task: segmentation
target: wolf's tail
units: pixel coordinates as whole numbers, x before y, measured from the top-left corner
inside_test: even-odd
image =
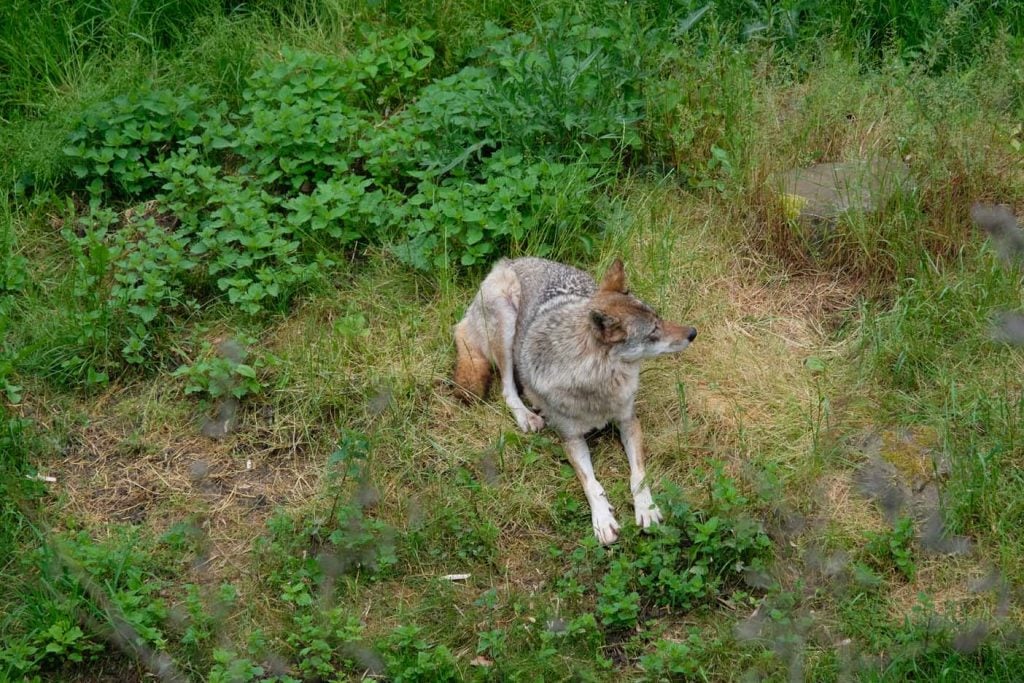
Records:
[[[457,351],[457,357],[454,375],[455,392],[458,397],[465,401],[483,398],[486,393],[491,377],[491,365],[482,348],[475,344],[471,335],[466,332],[467,321],[461,321],[455,328],[455,343]]]

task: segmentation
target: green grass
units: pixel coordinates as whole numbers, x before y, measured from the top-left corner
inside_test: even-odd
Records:
[[[47,2],[0,9],[0,356],[0,680],[127,680],[162,670],[182,680],[354,680],[368,673],[396,680],[1018,680],[1024,670],[1016,593],[1024,577],[1020,349],[991,340],[992,316],[1022,307],[1018,265],[1002,262],[967,219],[973,200],[1021,205],[1021,12],[1011,3],[834,3],[820,11],[785,3],[673,3],[269,2],[252,3]],[[520,435],[496,393],[467,407],[451,395],[452,329],[495,257],[541,253],[596,271],[622,256],[631,288],[669,319],[701,329],[686,355],[646,367],[639,399],[650,479],[670,519],[651,537],[633,529],[626,461],[612,429],[591,438],[597,473],[626,528],[619,544],[603,550],[591,539],[586,502],[553,434]],[[914,184],[876,212],[843,216],[824,240],[789,220],[773,179],[797,165],[868,158],[904,158]],[[946,533],[970,538],[970,554],[932,555],[923,529],[876,504],[860,484],[873,470],[868,434],[911,491],[937,486]]]

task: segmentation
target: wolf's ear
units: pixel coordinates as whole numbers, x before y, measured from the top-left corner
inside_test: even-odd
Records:
[[[611,292],[626,293],[626,286],[623,262],[618,258],[616,258],[605,273],[600,285],[599,290],[605,292]]]
[[[590,311],[590,317],[594,330],[596,336],[605,343],[612,344],[623,341],[626,337],[626,332],[620,321],[615,317],[596,309]]]

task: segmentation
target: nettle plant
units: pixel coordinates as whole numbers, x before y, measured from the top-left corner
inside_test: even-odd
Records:
[[[541,24],[535,36],[489,28],[473,62],[450,76],[433,80],[431,33],[411,30],[391,36],[368,33],[362,48],[344,57],[291,50],[262,64],[247,79],[241,107],[233,112],[194,89],[181,94],[149,86],[84,113],[64,150],[92,196],[91,210],[66,234],[87,297],[79,326],[86,338],[64,372],[103,379],[127,365],[148,365],[167,357],[166,337],[175,320],[213,299],[223,299],[248,316],[283,310],[298,291],[326,273],[345,252],[364,244],[380,244],[414,267],[433,272],[482,265],[511,250],[526,249],[536,254],[590,249],[595,228],[597,189],[614,175],[623,159],[639,156],[643,146],[638,124],[645,114],[641,86],[650,74],[630,43],[636,37],[647,53],[654,44],[635,21],[588,23],[576,18]]]
[[[199,88],[190,88],[182,95],[147,84],[130,93],[96,105],[85,112],[63,150],[72,162],[72,171],[79,178],[89,180],[96,192],[104,188],[133,196],[159,188],[160,178],[152,173],[150,165],[169,154],[184,140],[200,141],[198,134],[206,121],[217,118],[218,109],[206,107],[206,95]]]
[[[894,522],[892,529],[882,532],[866,532],[867,542],[863,550],[866,560],[877,569],[884,571],[891,567],[895,569],[906,581],[913,581],[917,572],[917,568],[914,557],[915,526],[913,518],[904,516]]]
[[[73,257],[72,291],[75,306],[71,307],[68,334],[59,367],[60,373],[85,380],[86,384],[103,384],[109,380],[109,373],[123,363],[140,364],[160,352],[156,340],[167,321],[166,312],[190,306],[180,283],[182,275],[192,267],[178,235],[146,217],[135,221],[104,207],[94,198],[87,213],[61,232]]]
[[[264,385],[259,376],[276,359],[257,355],[252,357],[242,344],[233,340],[215,346],[208,342],[202,342],[200,351],[196,360],[189,364],[180,365],[172,375],[186,380],[185,394],[197,394],[206,399],[217,399],[229,396],[239,399],[262,393]],[[253,339],[245,339],[245,343],[252,343]]]
[[[24,611],[0,649],[0,675],[6,680],[39,680],[39,674],[68,662],[81,663],[86,667],[107,648],[98,632],[109,631],[132,646],[165,650],[171,639],[167,626],[170,611],[166,602],[167,568],[154,561],[154,549],[141,542],[134,529],[115,527],[111,538],[100,543],[84,532],[55,535],[45,544],[19,560],[49,578],[49,591],[39,597],[35,610]]]
[[[677,488],[670,487],[658,503],[666,516],[665,522],[644,533],[628,530],[621,548],[611,551],[601,547],[590,537],[571,556],[571,570],[557,582],[558,592],[567,599],[582,599],[587,584],[596,583],[595,613],[604,627],[613,631],[633,628],[644,612],[653,607],[688,609],[713,598],[739,580],[745,570],[762,566],[769,558],[772,543],[759,524],[742,511],[747,502],[731,479],[718,468],[712,473],[708,499],[693,507],[685,501]]]
[[[455,657],[445,645],[432,645],[423,636],[423,629],[415,625],[404,625],[396,628],[384,641],[381,648],[389,675],[396,683],[416,681],[437,681],[438,683],[462,680]]]

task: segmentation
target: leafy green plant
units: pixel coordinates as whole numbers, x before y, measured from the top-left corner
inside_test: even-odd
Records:
[[[63,229],[62,234],[70,249],[74,262],[72,293],[77,304],[71,311],[67,345],[58,364],[62,373],[85,380],[86,385],[103,384],[109,380],[108,371],[113,361],[112,347],[125,330],[119,324],[117,302],[111,298],[111,280],[109,273],[116,255],[112,253],[106,239],[108,231],[117,221],[116,213],[102,208],[93,201],[88,214],[79,219],[78,231]]]
[[[182,95],[152,87],[86,111],[64,150],[77,174],[96,194],[105,189],[152,200],[143,206],[120,213],[94,199],[88,212],[64,233],[76,265],[76,298],[82,302],[60,371],[103,383],[124,364],[141,365],[165,356],[164,333],[175,314],[191,312],[212,296],[222,296],[252,316],[289,300],[293,293],[332,264],[323,252],[363,239],[376,238],[395,213],[394,203],[383,205],[386,188],[372,188],[372,178],[346,172],[356,160],[355,141],[379,114],[355,106],[368,104],[359,92],[378,104],[399,98],[429,64],[431,53],[424,34],[414,31],[391,38],[374,37],[369,47],[346,59],[288,51],[284,61],[269,63],[251,75],[242,110],[227,118],[224,106],[208,104],[197,89]]]
[[[413,625],[397,627],[384,641],[382,649],[389,675],[396,683],[415,681],[457,681],[461,679],[455,658],[446,646],[429,644],[422,636],[423,628]]]
[[[41,633],[36,634],[35,641],[35,647],[42,659],[49,658],[58,661],[65,660],[80,663],[103,649],[103,647],[87,637],[80,627],[71,623],[67,620],[60,620]]]
[[[166,625],[169,612],[163,594],[168,585],[162,568],[154,559],[149,544],[140,542],[132,530],[116,530],[112,539],[100,543],[84,532],[50,537],[46,543],[35,546],[19,560],[39,576],[45,576],[45,585],[25,584],[24,594],[32,606],[4,623],[5,628],[12,628],[11,637],[0,649],[0,673],[17,679],[71,662],[76,664],[91,662],[106,651],[105,634],[111,632],[131,643],[163,651],[170,641]]]
[[[589,541],[571,555],[572,570],[558,581],[559,592],[567,598],[582,597],[586,583],[597,581],[596,610],[604,626],[613,630],[633,627],[645,608],[659,606],[687,609],[714,596],[738,579],[747,568],[761,566],[772,545],[758,523],[741,513],[747,499],[740,494],[734,482],[718,468],[712,475],[709,500],[694,509],[683,500],[678,490],[670,489],[659,503],[666,516],[665,522],[643,534],[626,532],[621,554],[612,555]]]
[[[294,515],[279,511],[267,521],[268,533],[257,541],[256,554],[269,586],[280,592],[281,599],[295,608],[303,608],[314,604],[314,590],[325,578],[352,575],[371,580],[386,576],[398,563],[393,529],[383,521],[368,515],[357,495],[346,501],[346,482],[355,480],[362,485],[366,480],[370,441],[360,432],[345,430],[338,446],[328,459],[327,491],[330,507],[326,511],[316,510]]]
[[[70,134],[63,153],[72,161],[72,170],[78,178],[88,179],[94,191],[109,189],[133,196],[158,187],[160,182],[151,169],[152,164],[168,155],[179,144],[195,136],[199,132],[202,116],[208,115],[203,92],[197,88],[191,88],[179,95],[167,90],[155,88],[150,84],[86,110],[76,128]]]
[[[634,581],[632,561],[618,558],[612,561],[602,580],[597,586],[597,611],[604,626],[614,629],[630,628],[635,625],[640,612],[641,595],[632,588]]]
[[[0,391],[9,403],[13,405],[21,402],[23,387],[14,383],[13,375],[15,367],[16,357],[5,349],[0,348]]]
[[[128,626],[135,637],[156,648],[164,648],[167,643],[164,623],[168,615],[167,603],[161,594],[167,583],[165,578],[158,575],[146,547],[135,544],[129,531],[113,546],[94,542],[86,533],[82,532],[64,540],[61,549],[63,567],[71,570],[61,577],[61,587],[71,596],[88,595],[91,601],[90,608],[104,615],[103,619],[114,619],[114,628],[121,628],[122,623]],[[85,583],[93,581],[104,587],[110,605],[96,604],[96,593],[88,591]]]
[[[187,625],[181,634],[180,643],[195,656],[201,656],[213,641],[218,628],[223,622],[227,612],[235,606],[238,594],[235,586],[229,583],[223,583],[217,589],[211,600],[206,600],[201,588],[194,584],[187,584],[184,605],[188,617]]]
[[[0,671],[9,678],[19,675],[25,676],[25,680],[40,680],[28,678],[27,674],[36,670],[42,658],[37,647],[26,642],[24,638],[10,637],[0,650]]]
[[[524,673],[529,675],[532,669],[539,665],[550,666],[558,655],[574,651],[585,661],[592,662],[596,670],[609,670],[613,664],[603,653],[605,638],[597,619],[593,613],[585,612],[570,619],[556,616],[548,620],[545,628],[539,631],[539,637],[531,640],[540,641],[531,647],[531,651],[536,653],[535,658],[524,667]],[[583,678],[593,674],[591,670],[582,673]]]
[[[268,678],[264,675],[266,670],[254,662],[251,658],[241,656],[230,650],[219,648],[213,652],[214,662],[208,673],[207,680],[211,683],[250,683],[254,681],[261,681],[276,680],[282,683],[289,683],[299,680],[287,676]]]
[[[0,646],[0,674],[6,670],[8,675],[19,674],[26,675],[54,665],[59,666],[67,662],[80,663],[92,661],[105,648],[70,619],[66,617],[57,619],[47,628],[41,627],[26,637],[14,638]]]
[[[332,56],[287,50],[283,60],[268,63],[248,77],[248,86],[243,95],[245,103],[239,112],[238,126],[225,129],[225,137],[217,141],[218,146],[229,148],[246,160],[239,171],[255,178],[268,190],[279,183],[294,190],[306,183],[318,183],[348,169],[348,152],[370,121],[367,112],[349,104],[349,93],[365,87],[360,77],[367,74],[354,71],[344,60]]]
[[[314,521],[314,536],[328,541],[327,550],[337,571],[345,572],[354,569],[362,569],[374,574],[384,574],[398,562],[395,547],[393,530],[386,524],[365,514],[366,503],[356,495],[348,502],[343,501],[344,485],[347,480],[355,480],[358,487],[365,489],[369,484],[369,463],[371,444],[365,434],[351,430],[344,430],[337,447],[328,458],[328,493],[331,497],[331,508],[326,518]]]
[[[390,569],[398,563],[395,547],[393,530],[383,521],[367,516],[359,506],[355,505],[339,506],[327,527],[313,530],[314,534],[319,535],[326,533],[326,539],[329,544],[324,550],[336,561],[338,570],[343,571],[363,570],[369,577],[386,575]]]
[[[371,190],[373,180],[356,175],[348,175],[342,178],[327,180],[318,184],[309,194],[300,194],[283,202],[281,206],[287,213],[286,221],[296,235],[306,241],[326,247],[347,245],[360,240],[378,237],[388,218],[388,207],[385,195],[381,190]]]
[[[182,377],[186,380],[185,395],[198,394],[205,399],[216,399],[230,395],[238,399],[262,393],[264,385],[259,378],[260,372],[266,369],[273,359],[257,356],[247,363],[248,354],[243,345],[237,342],[224,342],[216,349],[211,343],[203,341],[198,359],[190,364],[181,365],[171,374],[175,377]],[[229,345],[231,350],[224,351]]]
[[[369,579],[385,576],[397,563],[392,529],[382,521],[366,516],[358,505],[340,504],[332,509],[328,516],[304,515],[297,518],[280,511],[268,521],[268,534],[257,541],[257,555],[266,580],[280,591],[281,599],[286,603],[301,607],[313,604],[313,587],[319,584],[327,572],[332,576],[358,573],[360,578]]]
[[[667,681],[680,681],[691,680],[701,672],[700,660],[706,646],[697,631],[692,631],[685,640],[673,640],[661,639],[656,642],[653,651],[640,657],[640,665],[644,672],[643,680],[653,683]]]
[[[543,239],[534,245],[531,237],[556,233],[563,207],[571,206],[570,214],[590,204],[585,189],[596,171],[584,165],[570,166],[544,161],[527,163],[523,155],[505,148],[489,157],[481,166],[481,180],[448,178],[439,184],[426,179],[417,186],[417,193],[408,199],[409,213],[406,240],[394,249],[398,256],[412,265],[425,270],[442,270],[453,265],[469,266],[485,264],[513,245],[533,244],[538,255],[548,253],[553,245]],[[568,225],[562,225],[568,234],[567,243],[577,237],[577,246],[587,246],[587,241]],[[543,229],[546,222],[551,229]]]
[[[500,657],[503,653],[505,649],[507,641],[507,631],[495,628],[479,632],[477,636],[477,642],[476,653],[479,655],[487,655],[491,657]]]
[[[362,626],[358,618],[348,614],[339,607],[329,610],[317,611],[313,614],[298,612],[294,616],[292,629],[287,638],[288,645],[296,652],[299,673],[306,679],[327,679],[347,669],[355,670],[354,663],[344,655],[352,644],[360,642],[362,635]]]
[[[868,541],[864,550],[877,568],[884,569],[887,565],[895,567],[900,574],[908,581],[913,581],[917,568],[914,559],[913,543],[915,538],[914,520],[910,517],[900,517],[894,524],[892,529],[884,532],[870,532],[866,534]]]
[[[25,256],[16,252],[13,238],[10,233],[10,226],[4,226],[0,235],[0,293],[7,295],[14,294],[23,290],[28,282],[28,271],[29,261]],[[9,300],[5,298],[4,302],[0,304],[0,313],[7,309]]]

